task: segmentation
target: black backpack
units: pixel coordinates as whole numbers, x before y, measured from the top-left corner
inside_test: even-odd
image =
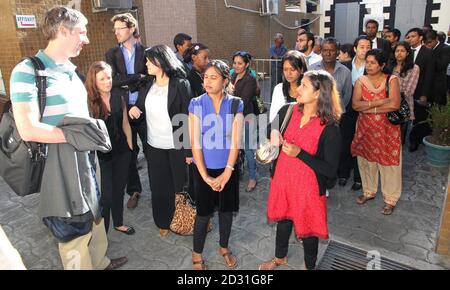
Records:
[[[0,175],[18,196],[24,196],[35,193],[40,191],[41,181],[47,155],[47,144],[35,142],[27,142],[22,140],[16,126],[12,110],[10,107],[9,111],[3,114],[0,124]],[[40,115],[41,120],[46,102],[46,98],[47,78],[43,72],[45,67],[41,60],[37,57],[28,57],[23,59],[27,59],[31,61],[35,71],[36,81],[36,85],[38,89],[38,96]]]

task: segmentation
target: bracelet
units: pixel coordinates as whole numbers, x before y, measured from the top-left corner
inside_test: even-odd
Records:
[[[235,170],[234,167],[228,164],[227,163],[226,168],[228,168],[233,171]]]
[[[375,106],[374,113],[377,114],[377,108]]]

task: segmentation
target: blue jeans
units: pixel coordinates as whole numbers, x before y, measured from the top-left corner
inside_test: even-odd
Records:
[[[245,147],[244,152],[245,150],[245,155],[249,172],[249,179],[254,180],[256,180],[256,161],[255,157],[256,139],[257,130],[256,125],[256,120],[253,120],[249,122],[245,122]]]

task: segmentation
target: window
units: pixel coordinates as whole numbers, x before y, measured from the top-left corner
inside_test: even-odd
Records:
[[[317,11],[317,7],[319,4],[320,0],[286,0],[286,11],[289,12],[297,12],[310,13],[316,11]]]
[[[302,12],[301,9],[301,5],[300,0],[286,0],[286,11],[289,12]]]

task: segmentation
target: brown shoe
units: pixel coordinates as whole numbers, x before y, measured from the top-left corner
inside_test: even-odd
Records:
[[[366,203],[368,201],[374,199],[374,197],[368,197],[364,195],[360,195],[359,197],[358,195],[356,202],[361,205]]]
[[[127,257],[119,257],[121,258],[112,259],[110,260],[110,264],[103,270],[113,270],[118,268],[122,266],[128,262],[128,261]]]
[[[140,193],[138,192],[134,192],[133,195],[131,195],[127,203],[127,208],[130,209],[135,209],[137,207],[139,198],[140,198]]]
[[[395,206],[385,203],[384,208],[383,206],[382,214],[387,215],[391,215],[393,213]]]

